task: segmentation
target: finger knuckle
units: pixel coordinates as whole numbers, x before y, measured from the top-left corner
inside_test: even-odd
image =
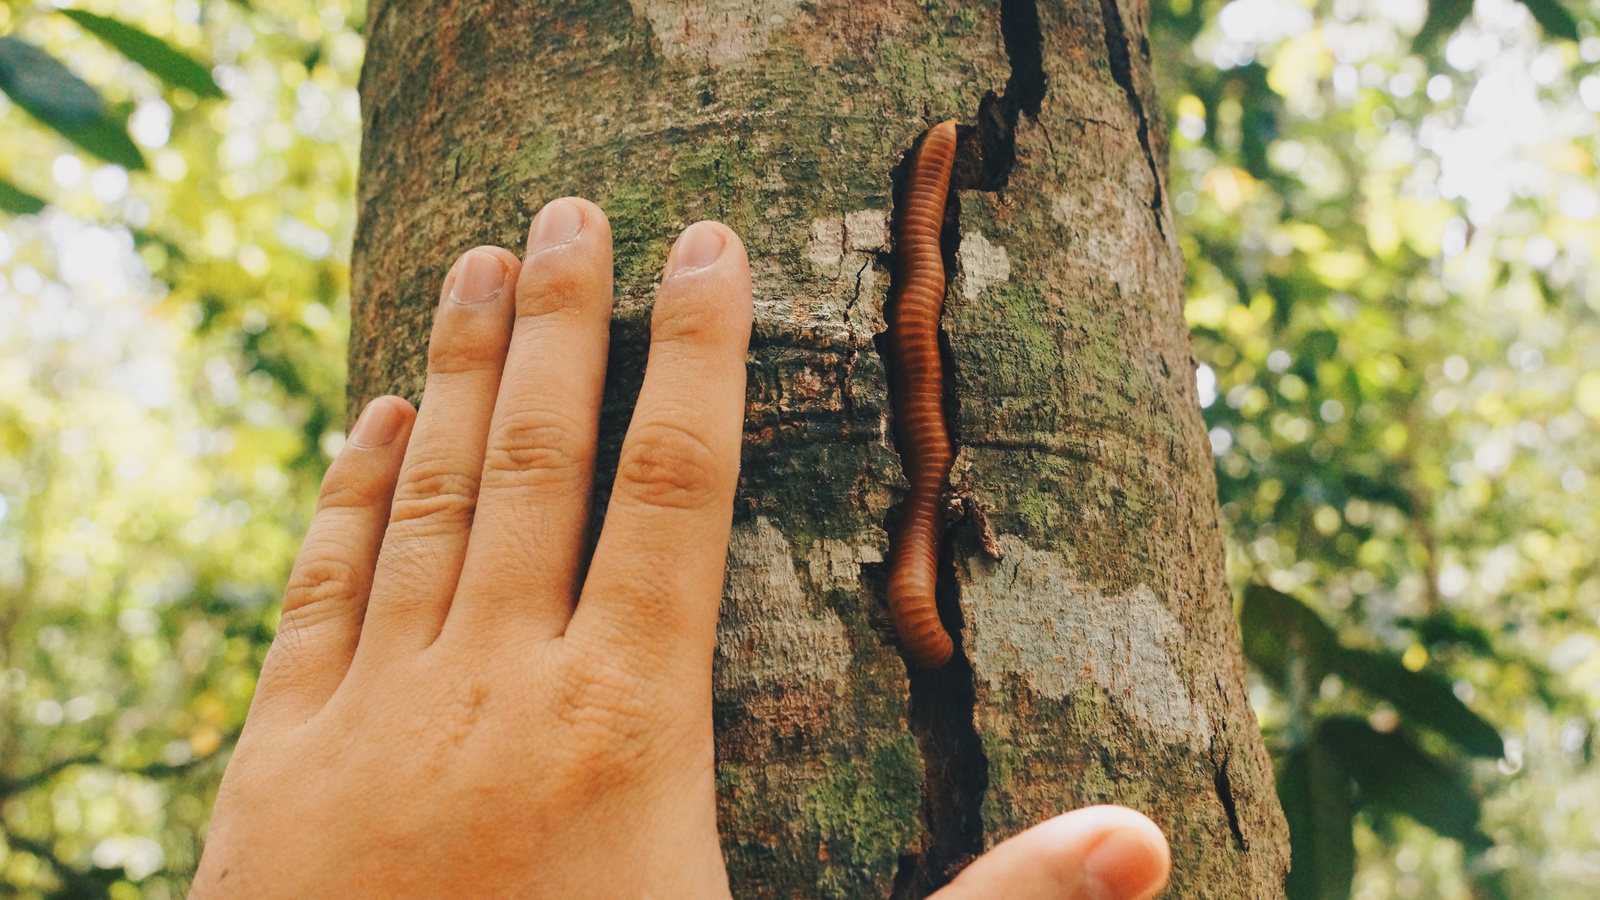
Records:
[[[484,487],[551,486],[570,479],[586,467],[587,459],[582,450],[582,429],[571,418],[550,410],[529,410],[508,415],[491,435],[484,462]]]
[[[263,664],[260,683],[274,685],[273,693],[280,693],[306,684],[322,661],[320,652],[327,647],[322,626],[336,618],[331,612],[333,604],[315,604],[291,610],[285,608]]]
[[[700,509],[712,503],[723,489],[728,467],[719,454],[703,438],[687,428],[669,421],[656,421],[635,425],[630,432],[624,452],[619,464],[616,489],[628,498],[649,506],[679,509]]]
[[[437,384],[440,380],[462,375],[499,369],[503,365],[504,347],[488,341],[463,341],[459,345],[452,341],[441,347],[437,345],[430,348],[428,366],[428,377],[430,386]]]
[[[256,703],[264,704],[281,697],[303,683],[310,659],[300,629],[288,628],[289,616],[285,613],[276,637],[269,648],[262,666]]]
[[[656,343],[681,343],[693,345],[703,345],[719,343],[729,335],[724,311],[714,304],[704,302],[704,298],[696,296],[664,297],[655,308],[652,319],[652,341]]]
[[[482,309],[451,304],[441,308],[429,343],[428,372],[430,378],[488,370],[498,370],[503,364],[509,322],[506,314],[494,315],[496,304],[489,303]]]
[[[582,755],[592,762],[602,762],[600,769],[619,772],[637,768],[637,762],[651,752],[659,726],[655,720],[660,704],[654,701],[645,680],[619,666],[600,660],[591,660],[568,671],[562,685],[562,702],[558,704],[573,746],[582,748]]]
[[[366,477],[351,466],[341,465],[347,460],[339,459],[330,467],[320,487],[315,511],[320,513],[326,510],[357,509],[372,506],[380,500],[380,485],[377,479]]]
[[[366,580],[354,566],[337,555],[337,548],[326,548],[329,552],[318,552],[296,565],[285,590],[283,620],[280,626],[280,633],[287,626],[302,626],[314,623],[322,618],[342,613],[364,588]]]
[[[564,260],[544,262],[529,267],[517,293],[517,319],[536,319],[558,313],[579,311],[588,307],[597,299],[606,296],[590,267],[577,264],[573,261]]]
[[[479,480],[476,475],[447,468],[437,464],[419,463],[396,488],[390,515],[390,529],[433,531],[457,530],[470,525],[475,511]]]

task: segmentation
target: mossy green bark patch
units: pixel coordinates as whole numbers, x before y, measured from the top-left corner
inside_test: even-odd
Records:
[[[557,135],[552,131],[547,130],[538,133],[523,142],[512,155],[510,172],[513,179],[517,184],[523,184],[546,175],[556,163],[559,153],[559,145]]]
[[[666,242],[669,219],[669,212],[659,187],[632,182],[620,182],[612,187],[609,194],[597,200],[609,219],[613,238],[613,259],[618,283],[647,283],[657,277],[665,261],[669,246]]]
[[[907,734],[876,749],[867,760],[831,760],[825,765],[823,777],[807,791],[803,804],[805,813],[823,839],[822,853],[837,864],[826,869],[817,886],[821,896],[843,900],[858,897],[893,870],[900,853],[911,843],[918,830],[922,761],[911,736]]]

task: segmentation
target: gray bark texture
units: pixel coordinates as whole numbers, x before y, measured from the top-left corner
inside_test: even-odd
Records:
[[[1169,898],[1279,898],[1289,852],[1269,766],[1244,688],[1206,433],[1199,412],[1183,306],[1183,268],[1165,195],[1166,134],[1152,86],[1144,0],[568,0],[383,0],[372,4],[362,93],[365,121],[352,292],[350,408],[388,391],[419,399],[437,288],[455,255],[480,242],[520,249],[532,214],[556,196],[584,195],[607,211],[615,235],[618,296],[605,404],[597,519],[642,372],[649,312],[670,237],[699,218],[722,219],[745,237],[753,266],[756,305],[744,454],[715,669],[720,829],[736,898],[921,898],[999,840],[1070,807],[1122,803],[1147,813],[1169,834],[1175,859]],[[938,600],[959,647],[943,671],[908,670],[886,622],[884,560],[906,486],[896,446],[882,333],[891,272],[890,224],[912,146],[934,121],[961,122],[954,199],[945,225],[947,392],[959,452],[955,474],[983,504],[1004,558],[990,558],[970,521],[952,531]]]

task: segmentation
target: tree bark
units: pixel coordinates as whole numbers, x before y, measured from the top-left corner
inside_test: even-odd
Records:
[[[618,288],[595,503],[597,521],[642,371],[650,307],[670,237],[698,218],[720,218],[745,237],[752,261],[756,304],[745,450],[715,667],[720,828],[736,898],[920,898],[1001,839],[1071,806],[1121,802],[1151,815],[1173,842],[1172,898],[1279,898],[1289,852],[1268,764],[1244,688],[1206,433],[1200,417],[1183,309],[1183,268],[1164,191],[1166,136],[1152,84],[1143,0],[768,0],[582,0],[538,4],[505,0],[373,1],[361,90],[365,120],[352,291],[350,409],[385,391],[420,398],[427,336],[440,282],[455,255],[480,242],[520,248],[531,216],[547,199],[576,194],[598,201],[613,222]],[[907,668],[884,617],[885,555],[905,488],[890,415],[883,312],[890,286],[889,225],[910,147],[930,124],[952,116],[963,124],[951,210],[945,225],[947,389],[961,477],[986,510],[1004,558],[989,558],[972,523],[954,529],[940,578],[941,613],[959,643],[952,664],[937,672]]]

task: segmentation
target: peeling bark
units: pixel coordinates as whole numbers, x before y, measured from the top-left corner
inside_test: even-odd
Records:
[[[574,193],[596,200],[613,221],[619,294],[605,400],[595,528],[642,371],[648,316],[670,236],[698,218],[720,218],[742,233],[751,252],[756,298],[745,453],[715,669],[720,826],[736,897],[921,898],[983,849],[1056,812],[1085,803],[1122,802],[1150,814],[1173,840],[1173,898],[1279,898],[1288,851],[1268,765],[1247,700],[1226,578],[1210,454],[1198,408],[1182,307],[1182,265],[1163,200],[1166,136],[1151,87],[1142,0],[899,2],[892,0],[645,0],[530,4],[499,0],[431,0],[417,4],[374,3],[362,92],[366,121],[353,275],[350,405],[391,390],[418,399],[437,285],[456,254],[480,242],[520,248],[531,215],[547,200]],[[984,503],[1005,558],[991,560],[973,528],[956,530],[941,570],[940,612],[958,642],[957,659],[940,672],[907,671],[884,615],[885,554],[905,488],[889,416],[889,378],[874,339],[884,329],[897,169],[920,132],[948,116],[966,124],[944,244],[950,283],[944,321],[958,471]]]

